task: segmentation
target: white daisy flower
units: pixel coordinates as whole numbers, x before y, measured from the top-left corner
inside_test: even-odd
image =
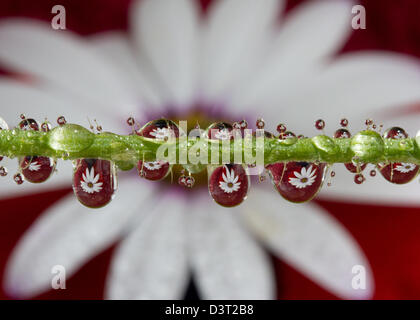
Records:
[[[143,165],[146,169],[153,171],[155,170],[159,170],[162,166],[162,162],[158,161],[155,161],[151,162],[144,162]]]
[[[302,167],[300,173],[296,171],[294,171],[295,178],[291,177],[289,179],[290,184],[294,186],[299,189],[302,189],[312,185],[315,181],[316,177],[316,170],[315,168],[314,170],[312,165],[307,169],[306,167]]]
[[[222,172],[222,176],[223,180],[219,182],[219,187],[226,193],[230,193],[238,191],[240,187],[241,183],[242,182],[238,182],[239,176],[235,176],[235,173],[233,169],[229,172],[229,169],[225,166],[224,166],[226,174]]]
[[[399,163],[394,169],[402,173],[407,173],[412,171],[415,170],[416,166],[415,164],[409,163]]]
[[[28,167],[29,170],[32,171],[39,171],[41,167],[41,165],[36,161],[34,161],[30,163]]]
[[[98,181],[100,177],[99,173],[95,175],[95,172],[93,166],[90,170],[86,167],[86,172],[82,174],[82,179],[80,183],[80,184],[82,188],[85,192],[90,194],[101,191],[103,183]]]
[[[157,129],[153,129],[150,133],[150,135],[154,137],[158,140],[167,140],[172,137],[171,136],[172,131],[168,128],[155,128]]]
[[[279,13],[284,4],[282,0],[227,0],[215,2],[202,22],[194,0],[136,0],[130,11],[130,33],[109,32],[86,39],[70,32],[56,32],[50,25],[25,19],[0,20],[0,61],[10,69],[29,74],[40,81],[21,83],[4,78],[0,80],[0,104],[15,106],[2,109],[1,116],[12,123],[17,119],[16,111],[53,119],[64,114],[75,123],[84,124],[87,116],[98,119],[106,130],[118,133],[126,130],[121,120],[130,116],[146,121],[148,112],[165,115],[170,105],[174,114],[182,116],[200,101],[203,106],[219,106],[239,119],[247,115],[269,119],[265,129],[274,131],[278,121],[287,114],[287,126],[306,136],[313,136],[313,121],[320,117],[327,123],[337,123],[344,113],[351,123],[361,123],[386,107],[410,104],[420,99],[418,62],[392,53],[361,52],[335,56],[352,31],[350,23],[352,3],[345,1],[310,1],[294,9],[281,24],[277,25]],[[58,264],[65,266],[67,276],[71,276],[89,259],[119,240],[108,275],[105,297],[116,299],[182,299],[192,268],[199,295],[204,299],[275,299],[275,282],[270,258],[253,235],[268,246],[272,253],[336,296],[349,299],[371,297],[374,291],[372,271],[362,248],[345,227],[325,210],[311,203],[296,205],[283,200],[270,188],[252,186],[247,202],[229,212],[213,203],[208,194],[199,188],[186,199],[162,190],[161,184],[144,183],[140,178],[120,177],[119,189],[113,202],[93,214],[90,209],[82,208],[72,195],[57,202],[27,231],[9,259],[5,274],[6,292],[18,297],[31,297],[51,287],[51,266]],[[349,189],[349,180],[335,178],[334,187],[320,193],[327,197],[364,200],[419,202],[418,191],[397,193],[380,179]],[[4,180],[0,186],[1,196],[67,186],[72,176],[71,164],[63,162],[61,171],[46,184],[20,187]],[[366,290],[354,290],[351,285],[354,265],[366,266]]]

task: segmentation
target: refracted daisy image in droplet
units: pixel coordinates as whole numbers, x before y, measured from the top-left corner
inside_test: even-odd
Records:
[[[388,181],[392,183],[399,184],[404,184],[409,182],[413,180],[417,175],[419,171],[419,166],[414,164],[408,163],[378,163],[377,167],[384,178]],[[393,139],[407,139],[409,136],[405,130],[399,127],[392,127],[387,130],[383,133],[384,138]]]
[[[244,166],[239,164],[229,164],[213,168],[210,165],[208,171],[209,179],[208,186],[210,194],[216,203],[226,207],[232,207],[241,204],[246,199],[250,184],[248,176]]]
[[[161,141],[167,141],[172,138],[177,138],[179,135],[179,131],[178,127],[175,122],[165,119],[160,119],[158,120],[150,121],[145,125],[138,131],[136,133],[137,135]],[[167,177],[171,170],[172,166],[168,162],[160,161],[156,161],[148,162],[139,160],[137,166],[139,176],[144,178],[148,180],[157,181],[162,180]]]
[[[314,198],[321,188],[327,171],[327,165],[323,163],[319,164],[304,162],[289,162],[285,163],[278,163],[267,165],[266,168],[269,173],[271,180],[275,187],[282,197],[291,202],[299,203],[308,201]]]
[[[56,166],[56,160],[48,157],[26,156],[20,162],[20,166],[22,173],[27,181],[33,183],[40,183],[44,182],[50,178],[54,171]]]
[[[80,202],[84,205],[91,208],[99,208],[104,206],[112,200],[117,187],[117,178],[115,165],[111,162],[106,160],[92,159],[80,159],[75,161],[75,164],[73,180],[73,191]]]

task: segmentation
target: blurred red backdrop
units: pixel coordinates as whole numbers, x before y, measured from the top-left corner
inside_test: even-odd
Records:
[[[420,299],[420,208],[389,207],[360,205],[318,200],[318,204],[326,209],[348,228],[360,244],[368,257],[371,264],[375,280],[376,288],[374,299]],[[384,49],[409,54],[420,58],[420,0],[364,0],[358,2],[366,7],[368,28],[354,33],[342,50],[344,52],[369,49]],[[111,29],[127,30],[127,14],[131,0],[53,0],[1,0],[0,5],[0,18],[14,16],[30,17],[48,21],[52,19],[51,8],[57,4],[65,5],[67,13],[67,28],[83,35]],[[3,275],[7,259],[17,241],[36,218],[49,206],[72,190],[66,189],[0,201],[0,274]],[[68,280],[67,285],[71,290],[53,290],[35,298],[42,299],[102,299],[106,275],[112,254],[113,248],[109,248],[86,264],[79,272]],[[335,299],[333,296],[287,265],[273,258],[276,269],[279,299]],[[204,13],[213,0],[199,0]],[[287,9],[289,10],[305,0],[289,0]],[[195,289],[191,285],[186,298],[196,298]],[[9,299],[4,291],[0,281],[0,298]]]

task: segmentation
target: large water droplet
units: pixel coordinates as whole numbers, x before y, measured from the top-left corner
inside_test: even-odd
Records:
[[[113,199],[117,186],[117,177],[115,165],[111,161],[95,159],[77,159],[74,164],[73,189],[74,192],[79,201],[84,205],[91,208],[99,208],[105,206]]]
[[[20,159],[19,164],[22,173],[27,181],[33,183],[41,183],[46,181],[53,173],[56,166],[56,162],[54,159],[47,157],[27,156],[22,159]]]
[[[227,164],[227,165],[215,167],[213,166],[208,166],[208,178],[209,176],[208,186],[209,192],[214,201],[220,205],[227,207],[233,207],[239,205],[246,199],[250,185],[250,180],[248,175],[244,166],[239,164]]]
[[[179,131],[178,127],[175,122],[165,119],[160,119],[158,120],[154,120],[149,122],[140,129],[137,133],[137,135],[145,137],[162,141],[166,141],[172,138],[179,137]],[[147,162],[139,161],[137,165],[138,171],[140,176],[145,178],[149,180],[156,181],[164,179],[169,173],[172,167],[168,162],[158,161]]]
[[[287,163],[276,163],[267,165],[266,168],[275,187],[282,197],[289,201],[296,203],[300,203],[308,201],[314,198],[321,188],[327,171],[327,166],[324,162],[319,164],[304,162],[289,162]]]
[[[399,184],[404,184],[409,182],[414,179],[417,175],[419,171],[419,166],[409,163],[391,163],[385,164],[380,162],[377,166],[380,172],[384,178],[388,181],[392,183]],[[387,130],[383,133],[384,138],[393,139],[405,139],[409,137],[405,130],[399,127],[392,127]]]

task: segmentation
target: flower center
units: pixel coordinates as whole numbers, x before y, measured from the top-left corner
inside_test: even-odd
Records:
[[[166,115],[168,119],[173,120],[178,126],[180,121],[187,121],[187,134],[198,127],[203,130],[204,130],[212,124],[218,122],[230,122],[239,121],[243,119],[234,119],[225,115],[217,114],[214,112],[209,112],[209,110],[201,106],[197,106],[197,107],[185,113],[170,112]],[[167,178],[163,180],[166,183],[170,183],[174,186],[178,186],[177,182],[182,173],[183,169],[185,171],[184,175],[188,175],[188,173],[181,165],[175,164],[172,168],[172,173]],[[189,191],[199,189],[199,187],[207,187],[208,183],[207,170],[204,170],[198,173],[194,173],[195,183],[193,189],[185,189]],[[229,187],[233,187],[233,184],[229,184]]]
[[[302,183],[306,183],[308,180],[308,178],[304,177],[306,178],[302,178],[301,181]]]
[[[93,188],[93,183],[92,182],[88,182],[87,185],[89,188]]]

